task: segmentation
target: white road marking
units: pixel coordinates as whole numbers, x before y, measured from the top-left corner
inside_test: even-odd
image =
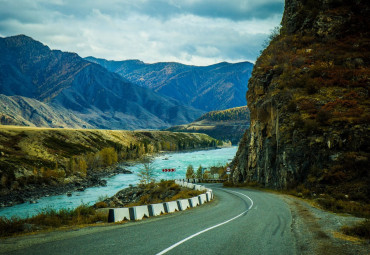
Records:
[[[218,227],[228,223],[240,217],[250,210],[253,206],[253,200],[248,196],[239,192],[229,190],[226,192],[231,192],[236,193],[243,196],[247,197],[251,202],[251,204],[247,210],[232,218],[228,220],[213,226],[196,233],[176,243],[162,251],[156,254],[156,255],[160,255],[164,254],[178,246],[183,243],[201,234]]]

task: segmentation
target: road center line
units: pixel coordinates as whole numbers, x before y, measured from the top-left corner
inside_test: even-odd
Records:
[[[178,246],[183,243],[201,234],[218,227],[228,223],[242,216],[252,208],[254,203],[253,204],[253,200],[248,196],[239,192],[228,190],[229,191],[224,190],[227,192],[237,193],[238,194],[247,197],[251,202],[251,204],[248,209],[236,216],[228,220],[213,226],[196,233],[176,243],[162,251],[156,254],[156,255],[160,255],[164,254]]]

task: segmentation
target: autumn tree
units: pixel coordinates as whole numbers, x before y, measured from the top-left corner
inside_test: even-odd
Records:
[[[144,159],[143,167],[139,170],[137,175],[138,175],[140,182],[140,184],[148,184],[154,182],[155,182],[156,173],[149,159]]]
[[[190,165],[187,167],[186,178],[189,179],[194,178],[195,176],[194,170],[192,165]]]
[[[202,166],[200,165],[197,170],[196,174],[196,178],[202,179],[200,178],[204,177],[202,175]]]

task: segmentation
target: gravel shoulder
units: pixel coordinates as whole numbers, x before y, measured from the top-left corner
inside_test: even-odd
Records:
[[[306,201],[292,196],[284,195],[279,195],[290,207],[292,215],[292,224],[291,229],[296,239],[297,254],[323,254],[327,255],[336,254],[334,255],[343,254],[354,255],[369,254],[370,248],[370,242],[353,237],[345,235],[340,231],[341,227],[346,225],[350,226],[364,219],[346,215],[340,215],[322,210],[313,206]]]

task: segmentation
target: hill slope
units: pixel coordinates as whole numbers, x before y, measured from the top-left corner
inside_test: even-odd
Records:
[[[100,64],[109,70],[118,74],[131,82],[139,85],[143,87],[150,88],[156,92],[175,99],[183,103],[205,111],[220,110],[246,105],[245,96],[247,89],[246,85],[250,77],[253,64],[248,62],[242,62],[233,64],[224,62],[208,66],[190,66],[177,63],[167,62],[148,64],[142,62],[138,60],[111,61],[89,57],[85,59]]]
[[[233,182],[257,182],[267,187],[282,188],[296,188],[317,194],[328,193],[338,199],[345,199],[369,202],[370,194],[369,162],[370,154],[370,115],[369,84],[370,40],[369,25],[370,7],[366,1],[320,1],[287,0],[285,7],[280,34],[275,35],[256,63],[248,87],[247,99],[251,115],[251,127],[242,140],[233,163]]]
[[[220,111],[213,111],[205,114],[195,121],[191,123],[172,127],[166,130],[176,132],[196,132],[203,133],[220,140],[227,140],[231,141],[235,146],[240,141],[246,129],[249,128],[250,119],[248,107],[244,106],[245,107],[238,107]]]
[[[9,96],[20,96],[34,99],[47,104],[54,109],[64,108],[70,111],[78,118],[96,128],[123,129],[150,128],[160,128],[191,121],[200,116],[203,112],[190,107],[184,106],[175,100],[161,96],[148,89],[137,86],[129,82],[118,75],[110,72],[101,66],[82,59],[77,54],[51,50],[46,46],[26,36],[21,35],[4,38],[0,38],[0,93]],[[35,125],[45,124],[36,122]]]

